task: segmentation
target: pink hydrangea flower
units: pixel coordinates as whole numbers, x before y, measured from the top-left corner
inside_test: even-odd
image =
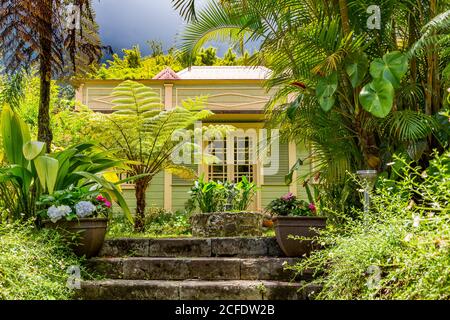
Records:
[[[315,204],[314,203],[310,203],[308,207],[309,207],[310,210],[314,213],[316,213],[317,210]]]
[[[104,203],[107,208],[111,208],[111,201],[110,203],[107,199],[105,202],[104,200]]]

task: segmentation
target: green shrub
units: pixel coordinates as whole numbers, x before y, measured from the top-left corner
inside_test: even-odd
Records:
[[[396,181],[383,180],[372,198],[372,209],[367,215],[357,210],[358,219],[352,219],[341,225],[335,225],[322,232],[319,241],[325,248],[315,252],[308,258],[291,268],[299,272],[309,268],[315,270],[317,277],[315,283],[323,286],[322,291],[315,298],[320,299],[450,299],[450,171],[450,152],[431,161],[426,171],[418,167],[407,166],[399,173],[400,179]],[[404,162],[400,158],[396,162]]]
[[[190,235],[191,229],[189,221],[189,215],[185,212],[179,211],[173,212],[165,210],[161,208],[152,207],[147,210],[144,221],[144,232],[135,232],[132,225],[129,224],[122,215],[118,216],[113,216],[112,220],[109,223],[107,237],[111,238],[126,237],[171,237],[186,236]]]
[[[194,184],[189,192],[190,198],[186,205],[186,210],[189,212],[193,212],[198,208],[201,213],[206,213],[226,211],[243,211],[247,210],[256,194],[257,187],[255,183],[249,181],[244,175],[240,181],[236,183],[217,181],[205,181],[202,175]]]
[[[56,232],[46,229],[38,231],[31,225],[24,226],[0,224],[0,300],[24,300],[33,299],[38,300],[71,299],[74,292],[66,286],[69,275],[66,270],[71,266],[80,266],[82,261],[75,257],[71,251],[64,245]]]

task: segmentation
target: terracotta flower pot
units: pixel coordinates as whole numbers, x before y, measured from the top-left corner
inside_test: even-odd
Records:
[[[265,219],[263,222],[263,226],[267,228],[273,228],[273,226],[274,224],[272,219],[268,220],[270,219]]]
[[[326,226],[326,217],[288,217],[281,216],[273,218],[277,242],[287,257],[298,257],[310,254],[314,247],[311,241],[303,240],[301,241],[288,238],[290,235],[304,237],[313,237],[317,235],[317,231],[313,229],[324,229]]]
[[[85,218],[72,221],[61,220],[55,223],[49,220],[43,221],[44,227],[54,229],[60,232],[66,240],[77,256],[84,256],[88,258],[98,255],[99,252],[104,242],[107,228],[107,223],[108,219],[104,218]]]

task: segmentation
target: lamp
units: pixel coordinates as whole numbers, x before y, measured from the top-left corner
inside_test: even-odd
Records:
[[[369,210],[370,206],[370,192],[374,187],[377,176],[377,171],[375,170],[360,170],[356,172],[358,173],[357,174],[360,178],[364,188],[364,211],[366,214]]]

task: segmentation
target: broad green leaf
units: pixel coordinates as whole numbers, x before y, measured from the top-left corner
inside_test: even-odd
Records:
[[[49,194],[52,194],[57,180],[58,174],[59,164],[58,160],[48,156],[40,156],[33,160],[42,188],[48,191]]]
[[[370,72],[371,76],[375,79],[383,79],[387,80],[391,83],[394,88],[399,88],[401,80],[407,72],[408,68],[408,60],[405,55],[398,51],[394,51],[386,54],[381,58],[373,60],[370,66]]]
[[[9,173],[12,175],[21,182],[20,184],[23,192],[25,193],[23,194],[28,194],[28,192],[30,192],[31,185],[33,180],[33,176],[31,172],[28,169],[18,165],[12,165],[10,169],[9,168]]]
[[[290,185],[293,181],[293,176],[295,172],[297,172],[304,163],[304,161],[300,159],[298,159],[294,165],[290,169],[289,173],[285,176],[285,183],[286,185]]]
[[[23,121],[18,115],[14,113],[8,105],[4,105],[3,108],[1,118],[1,124],[3,144],[4,151],[7,159],[10,164],[16,164],[24,167],[28,167],[28,162],[25,158],[23,152],[23,145],[29,141],[30,141],[30,136],[29,129]]]
[[[23,151],[24,157],[28,160],[32,160],[34,159],[43,153],[45,148],[45,143],[37,141],[30,141],[23,145]]]
[[[338,73],[334,72],[327,77],[319,78],[316,89],[316,93],[319,103],[321,107],[324,111],[329,111],[333,107],[335,100],[333,96],[337,89],[338,85],[338,79],[337,74]]]
[[[367,73],[369,66],[369,62],[366,53],[356,53],[358,54],[350,55],[347,59],[346,72],[350,79],[353,88],[355,88],[362,83]]]
[[[360,93],[360,101],[365,110],[377,117],[383,118],[387,116],[391,110],[393,106],[394,98],[394,89],[391,83],[386,80],[383,79],[379,80],[375,80],[363,87],[362,91]]]

